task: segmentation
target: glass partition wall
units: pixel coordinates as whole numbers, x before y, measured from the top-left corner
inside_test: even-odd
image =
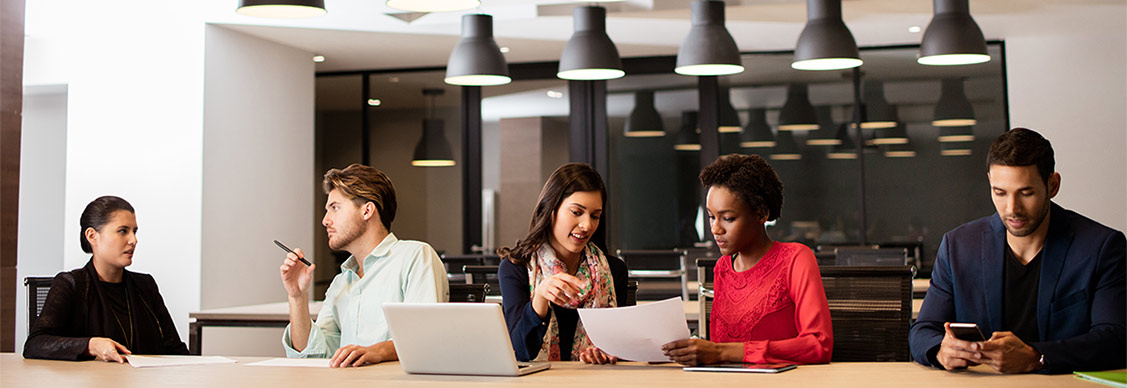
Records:
[[[816,72],[792,70],[790,53],[743,54],[745,73],[720,78],[720,155],[734,153],[757,154],[769,160],[784,184],[784,204],[780,219],[767,229],[774,240],[803,242],[816,250],[841,245],[886,245],[920,247],[921,271],[928,272],[943,233],[969,220],[992,213],[985,176],[985,154],[991,140],[1008,128],[1001,43],[990,44],[991,62],[966,66],[922,66],[916,63],[917,47],[867,48],[860,52],[865,64],[858,70]],[[699,102],[697,82],[692,78],[669,74],[633,76],[607,82],[614,181],[611,185],[617,228],[611,232],[613,248],[632,249],[689,248],[707,238],[706,224],[700,210],[699,149],[688,145],[699,130],[694,121]],[[855,77],[864,112],[859,135],[854,125]],[[638,122],[661,123],[663,128],[645,133]],[[656,113],[660,121],[645,118]]]

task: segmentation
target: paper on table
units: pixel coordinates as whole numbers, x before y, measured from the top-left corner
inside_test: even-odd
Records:
[[[618,308],[578,309],[580,318],[589,338],[596,347],[611,355],[624,360],[661,362],[670,360],[662,353],[661,346],[672,341],[689,338],[689,332],[685,318],[683,305],[679,297],[642,305]]]
[[[195,365],[212,364],[237,363],[232,359],[220,356],[174,356],[176,355],[155,356],[127,355],[126,357],[129,364],[136,368],[152,367],[171,366]]]
[[[244,364],[246,366],[270,366],[293,367],[316,367],[329,368],[329,358],[274,358],[266,360],[252,363]]]

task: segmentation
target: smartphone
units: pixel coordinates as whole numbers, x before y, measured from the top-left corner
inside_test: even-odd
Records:
[[[966,341],[978,342],[986,340],[976,323],[951,323],[950,328],[956,338]]]

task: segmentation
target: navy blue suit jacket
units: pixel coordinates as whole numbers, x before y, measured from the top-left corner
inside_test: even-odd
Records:
[[[1025,342],[1045,355],[1045,373],[1068,373],[1073,371],[1119,369],[1127,366],[1127,347],[1125,324],[1125,247],[1127,243],[1123,234],[1055,204],[1051,205],[1047,239],[1042,251],[1041,271],[1036,304],[1040,342]],[[945,234],[939,248],[930,285],[916,323],[912,326],[909,340],[912,356],[918,363],[942,368],[934,358],[944,335],[944,322],[976,323],[987,338],[995,331],[1003,331],[1003,278],[1006,231],[998,215],[994,214],[963,225]]]

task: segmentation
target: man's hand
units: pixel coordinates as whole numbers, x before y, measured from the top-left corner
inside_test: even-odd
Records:
[[[123,345],[111,339],[102,337],[92,337],[88,342],[87,354],[95,357],[99,360],[107,362],[113,362],[124,363],[126,358],[122,356],[131,354],[130,350]]]
[[[977,351],[982,343],[961,340],[955,337],[950,328],[950,322],[944,324],[945,330],[945,335],[941,343],[940,349],[936,356],[941,366],[948,370],[963,368],[979,365],[982,360],[982,355]]]
[[[1042,366],[1040,362],[1041,354],[1025,343],[1011,332],[994,332],[989,340],[976,344],[981,356],[981,363],[988,365],[1000,373],[1008,374],[1029,372],[1039,370]]]
[[[374,364],[385,361],[392,361],[398,359],[395,350],[393,342],[389,340],[371,345],[371,346],[348,345],[339,348],[330,360],[330,367],[357,367],[370,364]]]
[[[315,266],[305,266],[305,264],[299,261],[299,257],[304,257],[303,251],[298,247],[293,253],[288,253],[280,268],[280,275],[285,289],[289,298],[305,300],[306,295],[312,279]]]

